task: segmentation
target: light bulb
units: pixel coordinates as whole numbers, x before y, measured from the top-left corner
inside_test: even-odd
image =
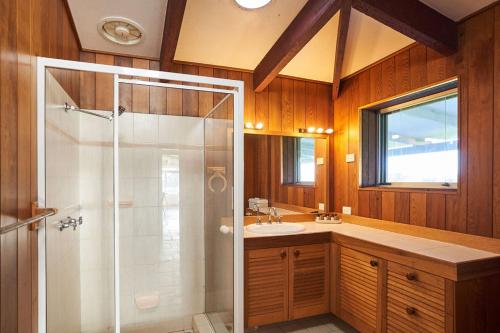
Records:
[[[316,131],[316,133],[320,134],[324,132],[324,129],[322,128],[317,128]]]
[[[256,129],[260,130],[264,128],[264,124],[262,122],[258,122],[255,127]]]
[[[329,128],[324,132],[327,134],[332,134],[333,133],[333,129]]]
[[[308,126],[307,131],[309,133],[314,133],[315,129],[315,127],[311,127],[313,126],[309,127]]]
[[[249,122],[246,122],[245,124],[245,128],[249,129],[253,129],[254,128],[253,123]]]

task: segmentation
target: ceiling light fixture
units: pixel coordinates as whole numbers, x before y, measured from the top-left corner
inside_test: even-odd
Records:
[[[99,22],[97,28],[100,34],[106,39],[117,44],[124,45],[133,45],[137,44],[143,40],[144,36],[144,29],[137,23],[129,19],[122,17],[106,17]]]
[[[270,0],[235,0],[236,3],[241,7],[245,9],[255,9],[263,7],[267,5],[272,1]]]

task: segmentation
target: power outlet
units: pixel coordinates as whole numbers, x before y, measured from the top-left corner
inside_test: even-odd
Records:
[[[342,209],[342,213],[346,215],[351,215],[351,207],[347,206],[343,206]]]
[[[349,163],[354,162],[355,160],[355,154],[353,153],[349,154],[346,154],[346,162]]]
[[[325,210],[325,206],[324,203],[319,203],[318,205],[318,209],[319,211],[323,211]]]

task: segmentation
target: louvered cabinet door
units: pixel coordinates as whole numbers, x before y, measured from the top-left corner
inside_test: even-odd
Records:
[[[378,259],[363,253],[348,248],[342,247],[340,258],[340,314],[343,319],[359,330],[364,333],[377,331],[377,315],[378,293]]]
[[[289,247],[290,263],[289,273],[290,272],[289,315],[290,319],[296,319],[325,313],[329,312],[329,244],[316,244],[312,245]]]
[[[265,249],[249,250],[245,251],[245,315],[246,327],[250,327],[269,324],[288,320],[288,248],[273,248]]]

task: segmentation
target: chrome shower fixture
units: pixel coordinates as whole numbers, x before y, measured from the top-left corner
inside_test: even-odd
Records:
[[[64,106],[65,112],[72,111],[79,112],[106,119],[110,121],[112,121],[114,117],[114,115],[112,112],[110,115],[106,115],[94,112],[108,112],[110,111],[100,110],[92,110],[84,109],[71,105],[70,104],[66,102]],[[121,104],[118,108],[118,116],[121,116],[126,110]]]

